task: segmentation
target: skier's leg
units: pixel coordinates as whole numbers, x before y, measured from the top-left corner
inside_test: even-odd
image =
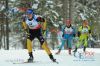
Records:
[[[50,59],[54,62],[56,62],[56,58],[55,60],[48,46],[46,41],[44,39],[42,35],[43,34],[39,34],[37,37],[39,40],[43,49],[44,49],[49,56]]]
[[[79,48],[82,43],[82,39],[79,39],[79,40],[75,46],[75,50],[72,52],[74,52],[74,56],[76,56],[77,49]]]
[[[78,42],[77,43],[76,45],[75,43],[75,50],[72,52],[77,52],[77,50],[80,46],[82,43],[82,39],[80,38]]]
[[[36,37],[32,37],[32,35],[28,35],[27,40],[27,50],[28,48],[29,57],[28,62],[33,62],[34,56],[33,58],[32,49],[32,40]]]
[[[32,41],[29,39],[27,39],[27,48],[29,53],[32,52]]]
[[[88,45],[88,41],[87,38],[85,39],[84,40],[84,46],[83,50],[85,53],[86,49],[87,45]]]
[[[49,58],[54,62],[57,60],[55,59],[54,58],[48,46],[47,47],[47,42],[45,40],[42,45],[42,48],[46,51],[49,56]]]
[[[68,51],[71,56],[72,43],[72,37],[69,37],[68,40]]]
[[[32,48],[32,41],[29,39],[27,39],[27,47],[28,51],[30,58],[29,56],[28,62],[32,62],[33,60]]]
[[[58,54],[60,53],[62,48],[64,47],[65,43],[65,39],[62,39],[62,43],[59,48],[58,52],[55,53]]]

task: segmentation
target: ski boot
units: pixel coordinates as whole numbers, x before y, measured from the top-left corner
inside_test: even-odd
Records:
[[[33,62],[33,58],[31,56],[28,60],[29,63]]]
[[[56,51],[56,54],[60,54],[61,50],[60,48],[57,53]]]
[[[77,48],[74,48],[76,49],[72,52],[77,52]]]
[[[76,49],[72,52],[74,52],[74,57],[77,51],[77,48],[74,48]]]
[[[84,47],[83,49],[84,53],[86,51],[86,47]]]
[[[34,59],[31,51],[29,54],[30,58],[29,56],[28,62],[33,62]]]
[[[71,55],[71,48],[68,49],[69,55]]]
[[[56,62],[56,58],[55,60],[52,54],[49,55],[49,56],[52,61],[55,62]]]

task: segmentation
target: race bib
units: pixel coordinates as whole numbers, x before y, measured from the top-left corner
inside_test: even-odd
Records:
[[[27,18],[26,23],[30,29],[34,29],[38,26],[38,22],[34,20],[34,19],[30,21],[29,21]]]
[[[87,33],[88,33],[88,28],[83,28],[82,30],[82,34]]]
[[[66,27],[64,31],[65,31],[65,34],[72,34],[73,30],[71,27],[69,28]]]

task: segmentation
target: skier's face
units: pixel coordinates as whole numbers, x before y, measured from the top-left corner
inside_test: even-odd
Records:
[[[32,18],[32,14],[27,14],[28,18],[31,19]]]
[[[71,22],[68,20],[67,19],[66,24],[68,27],[71,25]]]
[[[88,26],[88,22],[86,21],[87,20],[83,21],[83,27],[87,27]]]

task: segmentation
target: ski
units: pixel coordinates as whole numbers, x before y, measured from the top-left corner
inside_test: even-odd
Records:
[[[30,63],[28,64],[33,63],[37,63],[38,61],[29,62],[25,61],[27,62],[13,62],[13,64],[27,64]],[[60,64],[58,63],[60,62],[54,61],[56,62],[52,62],[55,63]]]
[[[53,63],[55,63],[59,64],[60,63],[56,61]]]
[[[31,63],[35,63],[39,61],[27,62],[28,61],[24,62],[13,62],[13,64],[25,64],[28,63],[26,64]]]
[[[73,55],[74,55],[75,58],[76,56],[76,52],[75,51]]]
[[[59,64],[58,60],[57,62],[56,60],[57,59],[53,60],[53,62]]]

